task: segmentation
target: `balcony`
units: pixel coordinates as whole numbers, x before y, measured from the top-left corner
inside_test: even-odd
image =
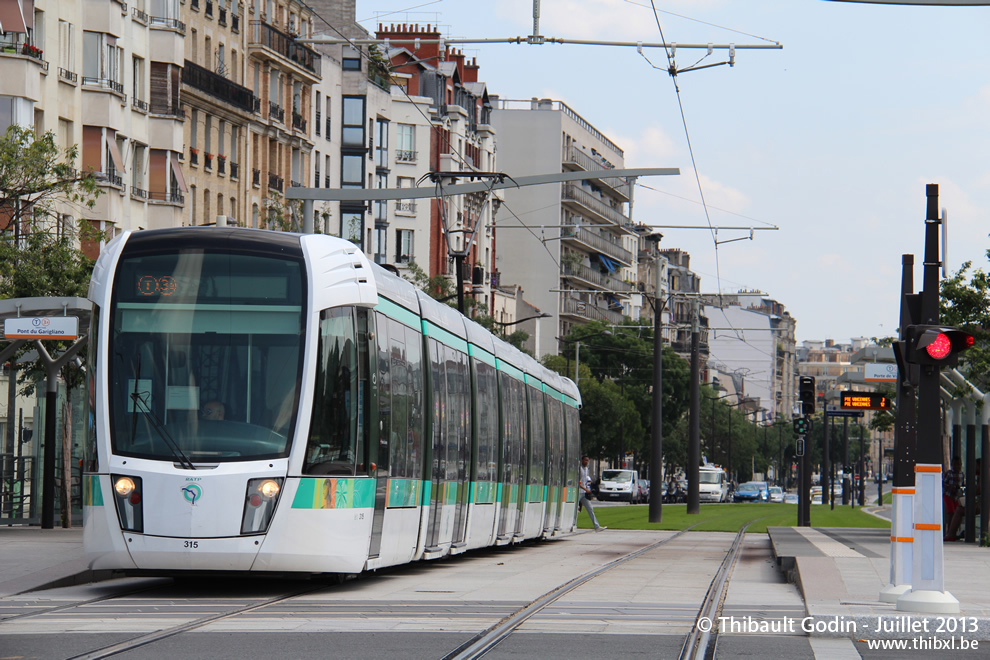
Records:
[[[149,105],[149,114],[175,118],[173,119],[184,120],[186,115],[179,105],[173,105],[169,102],[158,102],[152,101]]]
[[[268,181],[268,186],[269,190],[274,190],[279,192],[283,192],[284,183],[284,179],[274,174],[269,174]]]
[[[622,293],[628,293],[632,292],[636,289],[632,283],[626,282],[602,273],[587,266],[577,264],[573,265],[564,263],[561,270],[563,276],[580,279],[589,284],[608,291]]]
[[[564,164],[585,171],[593,171],[614,168],[575,147],[571,146],[565,151]],[[630,201],[630,184],[622,178],[614,177],[605,177],[598,179],[592,179],[606,186],[617,195],[623,198],[623,201]]]
[[[171,30],[184,35],[186,32],[186,24],[176,19],[162,17],[150,16],[148,23],[152,29],[160,29]]]
[[[239,164],[231,162],[230,165],[230,177],[233,179],[239,179]]]
[[[562,190],[562,201],[572,203],[572,207],[576,207],[578,213],[588,216],[589,212],[603,219],[631,231],[633,227],[631,220],[620,211],[612,207],[574,183],[564,183]]]
[[[205,16],[211,19],[214,15],[214,4],[212,0],[206,0],[205,7]]]
[[[217,172],[220,176],[226,174],[226,158],[223,156],[218,156],[217,163]]]
[[[633,254],[602,236],[583,227],[577,226],[566,226],[561,228],[561,239],[568,239],[579,242],[585,246],[624,263],[630,267],[633,263]]]
[[[204,169],[212,171],[213,167],[213,161],[214,157],[213,154],[207,153],[204,156]]]
[[[182,83],[215,97],[243,110],[250,112],[256,111],[256,97],[250,90],[186,59],[182,72]]]
[[[124,88],[123,84],[106,78],[88,77],[82,77],[82,84],[84,87],[97,88],[110,91],[122,95],[124,94]]]
[[[395,153],[395,162],[415,163],[417,160],[418,152],[411,150],[396,150]]]
[[[218,15],[218,24],[221,26],[227,26],[227,9],[221,8]]]
[[[324,187],[326,188],[330,188],[331,186],[331,178],[329,174],[326,174],[324,178]]]
[[[620,324],[623,319],[623,314],[610,309],[601,307],[592,303],[582,301],[569,298],[564,298],[562,304],[561,315],[578,317],[583,320],[592,320],[599,321],[611,324]]]
[[[173,190],[168,192],[162,191],[152,191],[148,192],[148,198],[150,201],[154,201],[180,205],[184,203],[184,197],[179,190]]]
[[[145,101],[144,101],[132,96],[131,103],[133,109],[146,114],[149,110],[149,104]]]
[[[132,186],[130,192],[132,199],[146,200],[148,197],[148,192],[142,189]]]
[[[261,175],[261,171],[258,169],[252,169],[252,185],[255,187],[260,187]]]
[[[249,47],[255,55],[264,59],[276,59],[272,56],[278,56],[277,59],[291,62],[302,72],[308,73],[310,77],[309,83],[316,83],[320,78],[320,55],[310,48],[295,42],[293,37],[281,31],[262,21],[251,21],[252,31],[249,41]]]
[[[234,34],[240,33],[240,16],[236,12],[231,14],[231,29]]]
[[[60,80],[70,83],[74,85],[78,83],[78,74],[68,70],[60,67],[58,71],[59,76]]]
[[[395,210],[397,213],[410,214],[415,214],[417,206],[416,202],[410,201],[397,200],[395,203]]]
[[[307,128],[307,122],[300,113],[293,111],[292,116],[292,125],[293,129],[298,130],[305,133]]]
[[[314,124],[315,134],[319,137],[321,130],[321,111],[316,111],[315,115],[316,115]]]
[[[190,147],[190,165],[198,165],[199,161],[199,150],[196,148]]]
[[[132,8],[132,17],[137,21],[142,24],[146,26],[149,24],[149,15],[145,12],[141,10],[136,7]]]
[[[325,130],[324,134],[327,141],[331,141],[331,120],[329,116],[325,119]]]

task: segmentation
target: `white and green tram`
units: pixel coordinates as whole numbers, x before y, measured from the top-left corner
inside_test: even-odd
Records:
[[[106,246],[95,267],[89,293],[94,308],[89,355],[90,429],[84,463],[84,541],[91,568],[170,574],[186,571],[309,573],[351,573],[525,540],[557,536],[575,529],[580,444],[578,387],[450,308],[428,297],[404,280],[371,263],[356,246],[339,238],[234,228],[192,227],[123,233]]]

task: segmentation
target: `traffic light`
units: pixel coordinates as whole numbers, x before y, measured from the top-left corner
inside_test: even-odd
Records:
[[[816,401],[815,384],[815,378],[810,376],[801,376],[799,379],[799,400],[801,403],[801,414],[806,415],[813,415],[815,412]]]
[[[801,436],[805,436],[810,432],[812,424],[810,419],[803,417],[793,419],[793,429],[796,435]]]
[[[974,345],[974,335],[953,327],[945,327],[933,325],[912,325],[907,328],[907,358],[909,362],[922,365],[947,366],[957,365],[959,353],[970,348]]]

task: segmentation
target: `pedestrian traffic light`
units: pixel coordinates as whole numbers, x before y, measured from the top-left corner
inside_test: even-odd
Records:
[[[810,432],[812,424],[810,419],[803,417],[798,417],[793,420],[793,429],[796,435],[805,436]]]
[[[801,376],[799,379],[799,400],[801,403],[801,414],[806,415],[813,415],[815,412],[816,401],[815,384],[815,378],[810,376]]]
[[[934,325],[912,325],[907,328],[907,358],[909,362],[922,365],[947,366],[957,365],[959,353],[970,348],[974,345],[974,335],[953,327],[945,327]]]

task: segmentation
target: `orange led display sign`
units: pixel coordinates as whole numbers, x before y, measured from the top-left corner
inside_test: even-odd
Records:
[[[888,396],[879,393],[857,392],[841,392],[840,409],[866,410],[889,410],[891,407],[891,401]]]

